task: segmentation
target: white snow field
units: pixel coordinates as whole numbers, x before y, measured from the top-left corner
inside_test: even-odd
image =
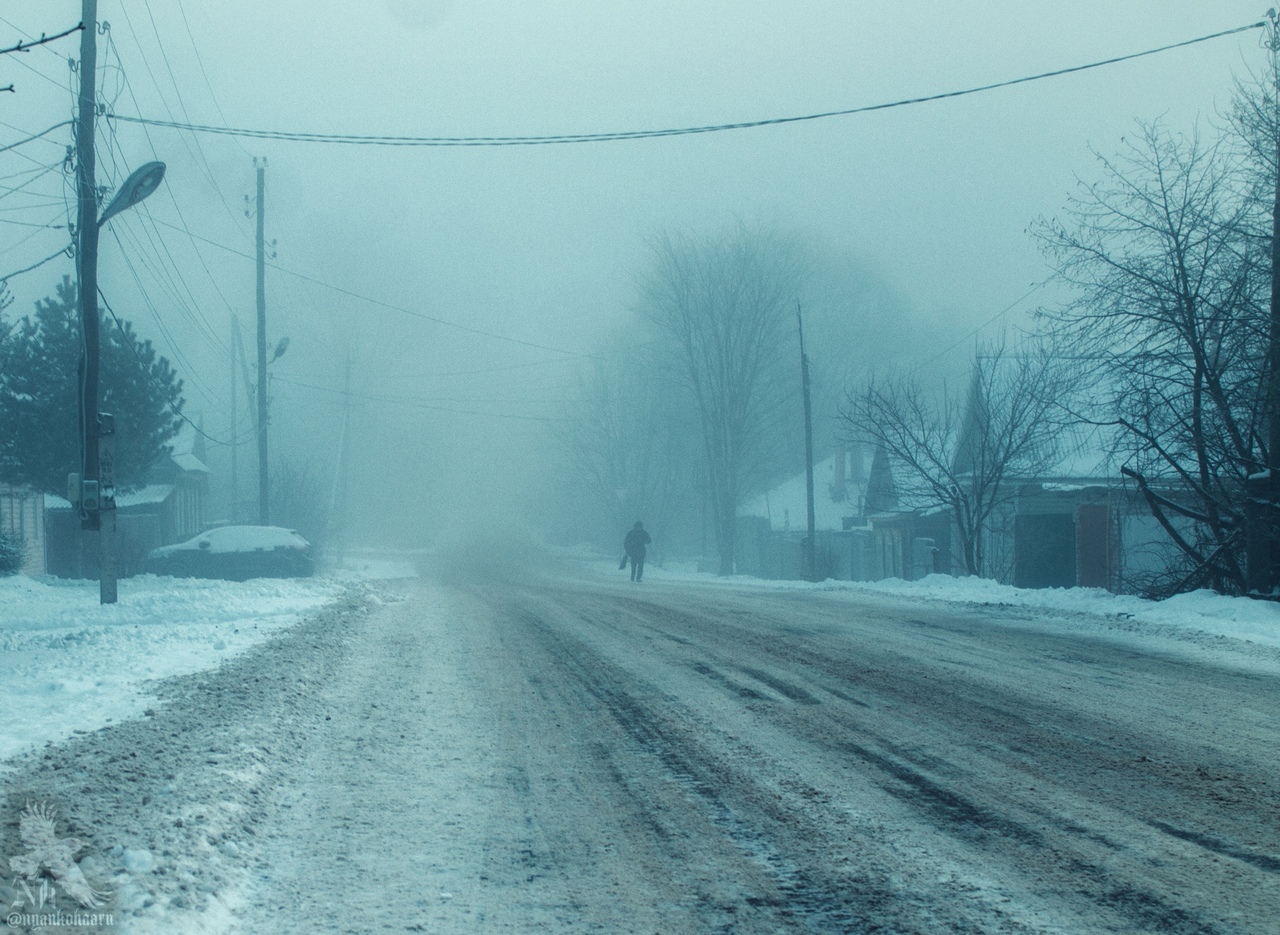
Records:
[[[25,749],[141,715],[152,701],[145,682],[214,667],[333,600],[343,589],[338,583],[321,579],[264,579],[236,582],[139,576],[120,582],[118,604],[100,606],[97,582],[18,576],[0,579],[0,712],[0,762]]]

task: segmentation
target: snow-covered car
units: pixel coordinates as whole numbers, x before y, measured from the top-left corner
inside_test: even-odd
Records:
[[[262,577],[306,577],[315,573],[310,543],[295,531],[281,527],[267,526],[233,525],[211,529],[183,543],[161,547],[148,552],[146,570],[154,574],[178,577],[214,578],[240,581]]]

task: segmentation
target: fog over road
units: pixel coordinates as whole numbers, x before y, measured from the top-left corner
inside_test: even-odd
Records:
[[[1070,931],[1275,931],[1280,914],[1276,724],[1280,722],[1280,678],[1221,653],[1136,650],[1099,632],[1047,634],[1011,610],[968,610],[888,599],[653,583],[638,587],[586,582],[462,585],[405,584],[405,600],[367,616],[321,696],[326,716],[273,813],[245,930],[489,932]]]

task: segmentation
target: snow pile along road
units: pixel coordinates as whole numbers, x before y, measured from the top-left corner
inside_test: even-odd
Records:
[[[335,582],[316,579],[264,579],[240,582],[161,578],[147,575],[121,582],[119,604],[100,606],[97,582],[15,577],[0,579],[0,707],[7,715],[0,723],[0,761],[28,748],[142,714],[152,700],[144,682],[214,667],[336,598],[344,589]]]
[[[1230,597],[1203,590],[1178,595],[1157,602],[1132,595],[1117,595],[1100,588],[1017,588],[980,577],[954,577],[937,573],[912,582],[894,578],[862,582],[828,580],[818,583],[793,580],[765,580],[740,575],[722,578],[672,567],[646,569],[646,582],[692,582],[774,590],[808,590],[878,594],[975,606],[1021,607],[1061,615],[1085,615],[1144,624],[1152,627],[1195,632],[1280,648],[1280,603],[1243,597]],[[618,577],[612,566],[597,560],[591,564],[597,576]],[[1041,619],[1045,628],[1061,627],[1061,620]]]

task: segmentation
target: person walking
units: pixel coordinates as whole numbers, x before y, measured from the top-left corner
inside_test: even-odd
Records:
[[[644,530],[642,522],[637,521],[634,526],[627,534],[624,540],[625,555],[629,558],[631,567],[631,580],[639,583],[642,579],[647,546],[652,541],[648,532]]]

